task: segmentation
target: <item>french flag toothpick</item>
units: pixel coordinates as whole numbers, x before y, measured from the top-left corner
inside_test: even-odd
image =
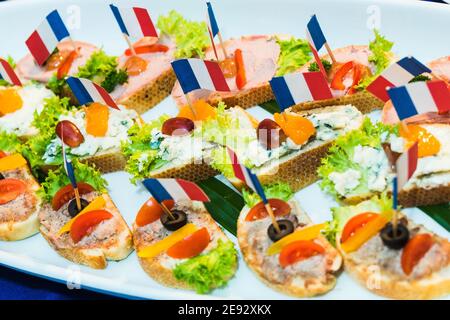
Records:
[[[184,93],[185,94],[198,89],[203,89],[213,91],[231,91],[228,85],[221,69],[217,62],[191,58],[192,59],[181,59],[172,62],[172,67],[175,73]]]
[[[417,141],[414,145],[409,148],[406,152],[402,153],[396,161],[395,165],[396,171],[396,176],[393,181],[393,206],[395,210],[397,209],[398,199],[398,193],[413,175],[416,170],[418,161],[418,144]]]
[[[326,72],[318,53],[323,46],[327,46],[326,38],[323,33],[317,18],[316,15],[313,15],[307,25],[306,33],[310,48],[312,52],[316,62],[318,65],[321,72],[326,76]],[[331,50],[327,47],[328,52],[334,63],[335,60]]]
[[[192,182],[186,180],[180,179],[155,179],[152,178],[143,180],[143,184],[145,187],[160,204],[165,200],[184,201],[186,200],[193,201],[209,202],[210,200],[206,194],[199,186]]]
[[[59,42],[70,36],[69,32],[57,10],[53,10],[29,37],[26,41],[26,45],[36,61],[39,65],[43,65],[48,58],[53,52]]]
[[[295,72],[279,77],[274,77],[270,82],[271,87],[281,111],[292,106],[303,102],[310,101],[329,99],[333,97],[327,81],[323,74],[320,72],[307,72],[303,73]]]
[[[206,2],[207,7],[207,11],[208,19],[207,18],[208,31],[210,36],[211,42],[214,52],[217,61],[218,60],[219,60],[214,40],[215,36],[219,34],[219,29],[214,13],[212,6],[210,2]]]
[[[138,7],[134,7],[120,8],[110,3],[110,7],[119,26],[123,34],[133,38],[139,39],[145,37],[159,37],[147,9]]]
[[[386,89],[408,84],[407,83],[415,77],[423,73],[431,73],[430,69],[413,57],[405,57],[394,63],[384,70],[366,89],[384,102],[389,101],[389,96]]]
[[[249,187],[259,195],[265,205],[266,204],[269,203],[265,194],[262,186],[257,176],[251,172],[251,170],[240,163],[237,156],[233,150],[229,148],[227,148],[230,157],[233,170],[235,176],[242,181]]]
[[[418,82],[410,83],[404,86],[389,89],[388,93],[399,118],[401,120],[420,114],[431,112],[436,112],[442,114],[450,111],[450,92],[445,81],[429,81],[427,82]]]
[[[13,85],[20,86],[22,86],[21,82],[14,70],[9,63],[5,60],[0,58],[0,78]]]
[[[69,77],[66,81],[80,105],[85,105],[93,102],[97,102],[108,106],[112,108],[120,110],[116,103],[104,88],[89,80],[83,78]]]

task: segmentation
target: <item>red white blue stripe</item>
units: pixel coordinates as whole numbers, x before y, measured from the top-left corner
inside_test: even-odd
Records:
[[[274,77],[270,82],[271,87],[281,111],[292,106],[303,102],[310,101],[329,99],[333,97],[325,76],[320,72],[310,72],[302,73],[297,72],[288,74],[281,77]]]
[[[165,200],[174,200],[175,202],[188,200],[193,201],[209,202],[210,200],[206,194],[199,186],[192,182],[186,180],[180,179],[146,179],[142,182],[145,187],[160,204]]]
[[[410,83],[404,86],[389,89],[388,94],[392,101],[394,107],[400,120],[402,120],[416,115],[430,112],[445,113],[450,111],[450,92],[445,81],[430,81],[428,82],[418,82]]]
[[[77,188],[77,184],[74,172],[74,169],[71,160],[67,158],[65,146],[64,142],[62,142],[62,147],[63,163],[66,174],[70,181],[73,188],[75,189]],[[61,131],[64,132],[64,130]]]
[[[326,39],[323,33],[317,18],[316,15],[313,15],[307,25],[306,31],[306,35],[312,52],[316,62],[317,63],[322,74],[326,75],[326,72],[324,68],[318,53],[322,47],[327,43]]]
[[[233,170],[235,176],[246,184],[250,188],[258,194],[262,200],[264,204],[267,204],[268,202],[262,186],[257,176],[251,172],[251,170],[240,163],[234,151],[227,147],[230,158]]]
[[[394,209],[397,209],[398,197],[398,193],[413,175],[416,170],[418,161],[418,143],[416,142],[413,146],[409,148],[407,152],[401,154],[396,161],[396,176],[393,182],[393,197]]]
[[[145,37],[159,37],[147,9],[138,7],[134,7],[120,8],[110,4],[110,7],[119,26],[122,32],[123,33],[130,37],[138,39]]]
[[[391,65],[386,69],[367,87],[367,90],[380,99],[385,102],[389,101],[389,96],[387,92],[387,88],[391,88],[396,87],[407,84],[411,80],[415,77],[423,73],[428,73],[432,71],[423,64],[413,57],[405,57],[400,60],[396,62]]]
[[[90,103],[97,102],[108,106],[115,109],[119,109],[116,103],[104,88],[89,80],[83,78],[69,77],[66,81],[80,105],[86,105]]]
[[[217,62],[191,58],[192,59],[181,59],[172,62],[172,67],[175,73],[184,93],[186,94],[194,90],[203,89],[213,91],[230,91],[229,87],[221,69]]]
[[[57,10],[53,10],[31,35],[29,37],[26,41],[26,45],[36,61],[39,65],[43,65],[48,58],[53,52],[59,42],[70,36],[69,32]]]
[[[23,86],[22,85],[20,80],[11,66],[6,60],[0,58],[0,78],[13,85],[19,86]]]

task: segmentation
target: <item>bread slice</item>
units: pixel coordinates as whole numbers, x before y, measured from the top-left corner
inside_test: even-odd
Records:
[[[195,290],[195,287],[184,281],[179,280],[175,277],[172,269],[176,263],[175,259],[169,257],[164,253],[151,258],[143,258],[138,256],[140,264],[143,269],[152,279],[165,286],[175,288],[191,290]],[[202,203],[196,202],[189,203],[176,203],[175,208],[185,211],[188,216],[188,223],[193,223],[198,226],[201,221],[201,226],[207,228],[211,238],[210,248],[213,249],[217,244],[218,239],[225,241],[229,241],[225,234],[210,215]],[[133,237],[135,250],[138,252],[147,246],[158,241],[152,241],[156,238],[161,240],[161,235],[154,230],[162,230],[166,232],[160,221],[159,219],[150,225],[139,227],[133,223]],[[233,268],[234,270],[233,275],[237,267],[237,259]],[[168,260],[173,262],[168,264],[163,262]],[[228,279],[223,279],[227,281],[232,275]]]
[[[227,106],[239,106],[245,109],[267,102],[275,99],[273,92],[269,83],[264,83],[255,87],[237,92],[235,95],[223,97],[217,96],[211,98],[206,101],[213,106],[217,106],[222,100]]]
[[[205,162],[197,163],[192,161],[188,163],[175,166],[169,164],[159,169],[152,171],[149,176],[151,178],[177,178],[195,182],[202,181],[215,176],[220,173]]]
[[[442,244],[440,251],[442,257],[444,266],[438,271],[419,278],[410,278],[404,274],[400,275],[389,270],[381,262],[374,265],[370,259],[359,258],[355,259],[352,254],[346,254],[344,251],[340,250],[344,258],[344,262],[345,270],[363,286],[376,294],[395,299],[430,299],[439,297],[450,294],[450,243],[445,239],[433,234],[434,238]],[[420,225],[416,225],[410,220],[406,220],[408,224],[408,230],[413,230],[417,233],[433,233]],[[377,245],[373,244],[368,245],[364,244],[359,250],[369,250]],[[400,259],[393,258],[396,264],[400,264]],[[377,239],[371,238],[372,243],[377,240],[381,243],[381,239]],[[426,254],[423,259],[430,259],[430,257]],[[426,268],[432,268],[427,265]]]
[[[5,178],[12,178],[25,181],[27,185],[27,191],[29,198],[25,203],[29,204],[30,201],[35,203],[31,209],[22,206],[22,204],[14,204],[14,202],[21,200],[14,200],[4,205],[0,205],[0,209],[5,213],[12,213],[11,217],[0,223],[0,240],[5,241],[15,241],[25,239],[39,232],[39,226],[38,213],[41,206],[41,199],[35,194],[40,187],[38,183],[31,173],[27,166],[23,166],[19,168],[2,172]],[[26,213],[25,215],[17,219],[16,215],[20,215]],[[8,209],[4,207],[9,206],[11,207]]]
[[[306,278],[299,272],[291,274],[281,267],[278,262],[278,258],[279,254],[274,255],[272,261],[268,260],[266,255],[257,250],[267,250],[267,247],[272,243],[267,235],[267,229],[271,222],[269,217],[255,221],[244,221],[250,210],[246,205],[241,212],[238,219],[237,232],[238,241],[244,260],[252,271],[257,275],[260,280],[273,289],[288,295],[296,297],[309,297],[323,294],[333,289],[336,283],[336,276],[342,265],[342,258],[338,252],[323,236],[319,236],[315,241],[319,242],[326,250],[327,260],[319,263],[325,263],[330,267],[320,278],[312,276]],[[313,224],[306,214],[297,204],[296,200],[290,200],[291,212],[297,218],[298,222],[307,225]],[[315,272],[316,264],[312,264],[307,272]],[[248,224],[258,224],[254,229],[250,228]],[[261,230],[260,238],[256,233]],[[285,275],[279,275],[278,272],[285,273]],[[249,240],[250,235],[255,236]]]
[[[56,212],[52,208],[50,204],[45,204],[38,215],[41,223],[40,230],[42,235],[56,252],[63,257],[75,263],[85,265],[95,269],[102,269],[106,268],[108,260],[117,261],[125,259],[133,250],[132,241],[132,234],[124,219],[108,194],[101,194],[105,200],[106,204],[104,209],[113,214],[113,218],[103,222],[94,229],[91,234],[82,239],[79,243],[75,244],[67,233],[63,234],[59,236],[58,233],[62,226],[70,220],[70,218],[67,213],[67,203]],[[104,228],[98,232],[103,232],[107,235],[101,244],[98,242],[98,238],[83,241],[101,228]],[[86,200],[91,201],[101,195],[96,192],[92,192],[83,196]]]

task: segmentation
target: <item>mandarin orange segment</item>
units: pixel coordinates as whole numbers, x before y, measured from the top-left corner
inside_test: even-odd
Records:
[[[311,121],[299,115],[293,114],[283,114],[275,113],[274,118],[275,122],[280,126],[288,137],[295,143],[300,145],[304,143],[309,140],[309,138],[315,134],[315,130],[314,126]]]
[[[0,91],[0,116],[6,115],[7,114],[12,113],[22,108],[23,104],[23,101],[17,89],[13,87],[9,88],[8,88],[1,90]]]
[[[85,108],[86,112],[86,129],[87,133],[93,136],[98,137],[104,137],[108,130],[109,111],[108,106],[98,103],[93,103]]]
[[[195,112],[195,117],[189,105],[185,105],[181,107],[177,117],[182,117],[190,119],[194,121],[203,121],[209,118],[214,118],[216,115],[216,109],[209,104],[203,100],[198,100],[193,103],[193,107]]]
[[[411,124],[407,126],[409,132],[405,132],[404,126],[400,126],[400,134],[406,141],[406,148],[410,148],[417,140],[418,142],[418,156],[423,157],[432,156],[438,153],[440,150],[441,145],[438,139],[423,127],[417,125]]]

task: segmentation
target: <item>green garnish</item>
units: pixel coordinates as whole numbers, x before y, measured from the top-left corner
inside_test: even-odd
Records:
[[[317,62],[312,62],[309,67],[307,71],[314,72],[320,71],[319,64],[318,66]],[[322,59],[321,58],[322,65],[323,63],[324,68],[327,73],[331,70],[332,66],[332,65],[328,60]]]
[[[301,39],[297,39],[293,37],[288,40],[282,40],[277,37],[277,42],[280,47],[280,56],[278,60],[278,69],[276,75],[278,76],[282,76],[288,73],[293,72],[297,70],[311,59],[311,51],[307,40]]]
[[[428,81],[432,79],[426,75],[421,74],[416,76],[408,82],[411,83],[415,82]]]
[[[0,131],[0,151],[8,152],[9,153],[16,152],[20,149],[21,143],[21,142],[17,135],[3,131]]]
[[[284,201],[287,201],[293,197],[294,193],[293,191],[287,183],[280,182],[272,184],[263,186],[264,191],[266,195],[267,199],[272,198],[280,199]],[[261,198],[255,193],[246,189],[242,189],[242,195],[244,199],[246,205],[251,208],[261,201]]]

